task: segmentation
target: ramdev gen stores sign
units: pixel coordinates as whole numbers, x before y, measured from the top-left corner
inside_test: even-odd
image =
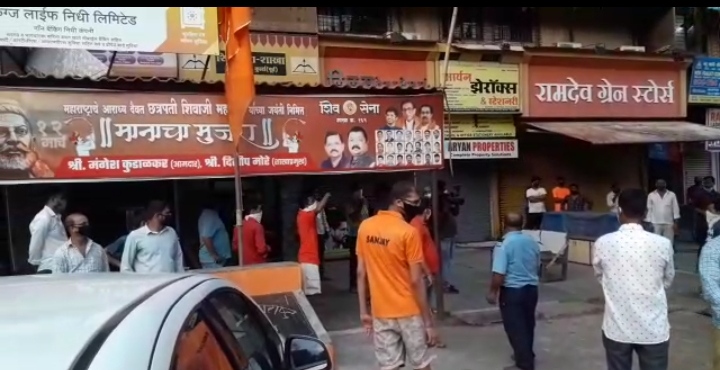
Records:
[[[473,140],[451,141],[445,141],[445,159],[497,159],[518,158],[518,141],[513,139],[506,140]]]

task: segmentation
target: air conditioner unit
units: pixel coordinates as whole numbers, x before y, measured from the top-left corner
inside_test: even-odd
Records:
[[[402,32],[401,35],[406,38],[404,39],[411,40],[420,40],[421,38],[420,34],[418,33]]]
[[[555,46],[559,48],[569,48],[578,49],[582,48],[582,44],[581,43],[571,42],[559,42],[555,43]]]
[[[618,49],[620,51],[626,51],[641,52],[645,52],[646,50],[647,49],[643,46],[621,45]]]

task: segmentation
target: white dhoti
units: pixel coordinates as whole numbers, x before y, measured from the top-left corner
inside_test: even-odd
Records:
[[[321,280],[319,270],[319,266],[314,264],[305,263],[301,263],[301,267],[303,275],[303,290],[305,295],[315,295],[321,293]]]

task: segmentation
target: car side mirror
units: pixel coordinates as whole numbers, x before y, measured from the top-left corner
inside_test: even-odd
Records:
[[[332,370],[332,365],[329,353],[324,343],[318,339],[306,336],[292,335],[287,338],[285,345],[285,362],[290,370]]]

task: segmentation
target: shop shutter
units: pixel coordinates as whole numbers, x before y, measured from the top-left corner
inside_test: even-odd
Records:
[[[692,144],[684,144],[683,155],[683,177],[684,189],[686,189],[694,184],[694,179],[696,176],[703,177],[712,175],[711,153],[704,150],[704,144],[698,143],[694,143]]]
[[[461,206],[457,221],[458,230],[457,241],[463,243],[476,242],[489,240],[492,236],[491,229],[491,199],[490,184],[493,168],[493,160],[469,159],[453,160],[454,176],[451,176],[449,165],[447,161],[444,169],[438,172],[438,180],[444,180],[449,188],[455,185],[461,186],[461,195],[465,200],[465,204]],[[430,173],[417,172],[416,179],[418,188],[422,191],[423,187],[431,184],[431,178]]]

